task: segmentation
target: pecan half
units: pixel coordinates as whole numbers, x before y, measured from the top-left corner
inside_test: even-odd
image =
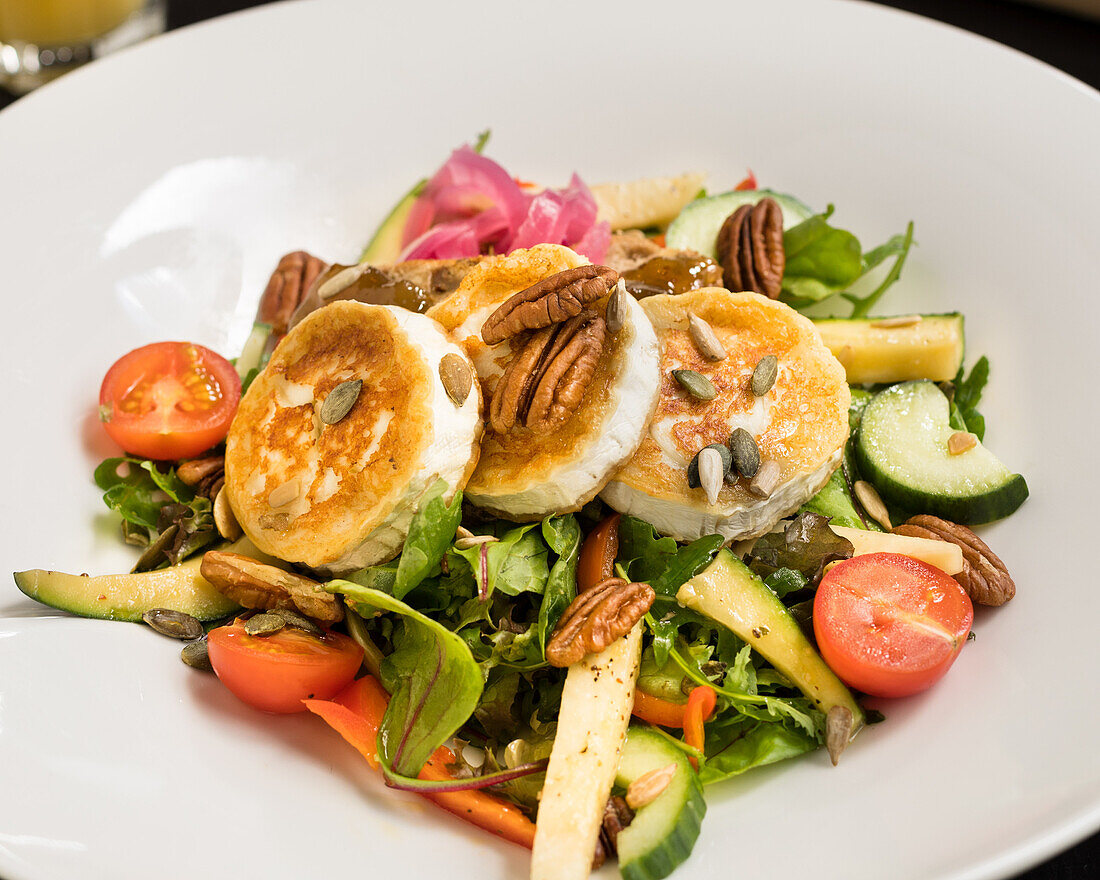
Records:
[[[176,467],[176,474],[182,482],[195,489],[196,494],[204,496],[213,501],[219,493],[224,483],[224,456],[218,455],[200,459],[194,459],[182,462]]]
[[[493,345],[524,331],[541,329],[579,315],[586,305],[608,294],[620,280],[618,273],[606,266],[585,265],[557,273],[512,296],[492,313],[482,326],[481,335],[486,345]]]
[[[601,652],[619,638],[627,634],[649,609],[656,597],[651,585],[644,583],[629,583],[621,578],[610,578],[579,595],[563,613],[546,647],[546,658],[552,666],[567,667],[579,662],[587,654]]]
[[[265,610],[280,609],[297,610],[306,616],[324,623],[336,623],[343,619],[343,609],[339,602],[316,581],[239,554],[220,551],[209,551],[204,554],[200,569],[201,574],[215,589],[244,607]]]
[[[518,422],[534,431],[545,434],[575,411],[597,366],[606,335],[606,322],[592,310],[586,310],[567,321],[536,331],[509,363],[496,388],[490,406],[490,424],[497,433],[506,433]]]
[[[785,265],[782,211],[776,200],[765,198],[753,206],[743,205],[727,218],[719,231],[716,242],[716,252],[722,268],[725,286],[732,291],[755,291],[775,300],[779,296]]]
[[[593,870],[602,866],[608,855],[617,856],[617,842],[619,833],[631,824],[634,817],[634,812],[627,804],[624,798],[613,794],[605,806],[601,827],[598,835],[593,862]]]
[[[303,251],[296,251],[282,257],[270,278],[259,304],[256,320],[271,325],[276,336],[285,335],[293,314],[306,295],[313,283],[327,266],[322,260]]]
[[[954,576],[974,603],[992,606],[1003,605],[1015,595],[1015,584],[1005,565],[975,533],[967,527],[929,515],[917,515],[893,529],[894,533],[916,537],[938,539],[958,545],[962,551],[964,560],[964,569]]]

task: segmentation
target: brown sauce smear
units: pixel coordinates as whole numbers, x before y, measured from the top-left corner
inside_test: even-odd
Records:
[[[651,258],[635,269],[622,273],[628,290],[638,299],[657,294],[680,294],[692,290],[722,285],[722,268],[713,260],[700,254],[685,253],[672,256],[657,255]]]

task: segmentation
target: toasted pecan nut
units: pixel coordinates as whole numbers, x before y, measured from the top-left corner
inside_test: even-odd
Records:
[[[343,619],[343,609],[339,602],[316,581],[242,555],[221,551],[208,551],[203,557],[199,572],[215,589],[244,607],[265,610],[282,609],[299,611],[304,615],[320,622],[331,624]]]
[[[954,576],[974,603],[989,606],[1001,606],[1015,596],[1016,586],[1005,565],[975,533],[968,527],[929,515],[917,515],[893,529],[893,533],[917,537],[936,539],[956,544],[963,551],[964,569]]]
[[[775,300],[779,296],[785,265],[782,210],[776,201],[765,197],[755,205],[743,205],[730,215],[723,224],[716,239],[716,252],[722,268],[725,286],[732,291],[754,291]]]
[[[538,433],[547,433],[575,411],[597,366],[606,336],[605,320],[589,309],[562,323],[536,331],[508,365],[495,390],[490,406],[490,424],[497,433],[505,433],[518,423]]]
[[[282,257],[270,278],[259,304],[256,320],[271,325],[275,336],[285,335],[292,315],[305,297],[313,283],[326,268],[324,261],[303,251],[296,251]]]
[[[546,647],[546,658],[552,666],[569,667],[588,654],[601,652],[619,638],[627,634],[649,609],[656,596],[650,584],[625,581],[621,578],[610,578],[579,595],[563,613]]]
[[[569,319],[581,313],[586,305],[607,295],[619,281],[618,273],[606,266],[584,265],[557,273],[512,296],[491,314],[481,328],[482,339],[488,345],[494,345],[525,330],[538,330]]]

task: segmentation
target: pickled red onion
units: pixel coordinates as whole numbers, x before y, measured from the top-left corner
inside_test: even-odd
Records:
[[[609,225],[596,221],[597,207],[592,193],[575,173],[567,186],[559,190],[525,191],[500,165],[465,146],[459,148],[426,184],[405,222],[401,259],[454,259],[477,256],[485,252],[506,253],[541,243],[566,244],[596,263],[603,259],[610,239]]]

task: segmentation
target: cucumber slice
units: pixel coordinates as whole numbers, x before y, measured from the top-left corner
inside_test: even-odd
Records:
[[[791,196],[765,189],[757,190],[733,191],[695,200],[686,206],[668,228],[666,235],[666,245],[671,248],[692,249],[716,260],[715,244],[718,232],[726,218],[742,205],[755,204],[767,196],[774,199],[783,211],[784,231],[813,216],[814,212],[805,204]]]
[[[676,763],[676,771],[667,788],[652,802],[638,809],[631,824],[619,834],[617,845],[620,871],[625,880],[656,880],[667,876],[689,856],[699,833],[706,806],[698,777],[682,751],[659,734],[646,728],[630,726],[616,775],[616,785],[625,788],[645,773]]]
[[[374,264],[395,262],[402,251],[401,241],[407,219],[419,195],[427,181],[422,179],[398,202],[382,222],[364,249],[359,259],[359,263],[368,262]]]
[[[874,484],[884,499],[908,510],[928,513],[962,524],[979,524],[1002,518],[1014,512],[1029,495],[1024,477],[1014,474],[980,443],[962,454],[953,455],[948,452],[948,438],[956,431],[949,423],[949,405],[946,396],[932,382],[916,381],[895,385],[877,394],[864,411],[855,447],[855,458],[863,476]]]

